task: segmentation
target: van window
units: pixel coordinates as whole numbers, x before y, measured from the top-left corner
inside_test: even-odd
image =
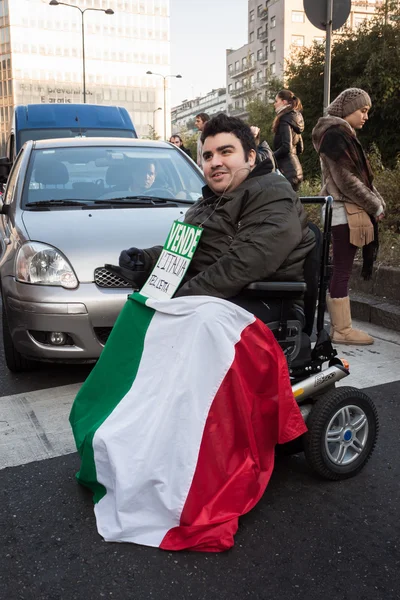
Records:
[[[129,138],[135,138],[135,135],[133,131],[117,129],[96,129],[62,128],[56,129],[27,129],[19,131],[19,147],[22,147],[25,142],[29,140],[39,141],[38,140],[63,138],[84,137],[106,137]]]

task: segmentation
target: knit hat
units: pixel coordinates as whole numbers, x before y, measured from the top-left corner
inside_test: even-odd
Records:
[[[357,110],[366,106],[370,106],[372,105],[370,97],[366,92],[358,88],[350,88],[343,91],[327,108],[327,114],[333,116],[344,118]]]

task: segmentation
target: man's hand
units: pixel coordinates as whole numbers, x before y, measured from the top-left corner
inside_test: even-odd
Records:
[[[120,255],[119,259],[119,263],[120,267],[134,271],[145,271],[145,256],[143,250],[133,247],[127,250],[123,250]]]

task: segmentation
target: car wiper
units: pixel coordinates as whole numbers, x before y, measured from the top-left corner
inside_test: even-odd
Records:
[[[73,199],[51,199],[49,200],[44,200],[26,203],[24,207],[37,207],[44,206],[42,207],[61,206],[71,206],[75,205],[80,206],[86,206],[87,202],[82,201]]]
[[[94,204],[129,204],[129,201],[138,201],[139,203],[154,204],[158,203],[175,202],[175,199],[169,198],[163,198],[148,196],[144,196],[136,195],[134,196],[117,197],[113,198],[94,200]]]
[[[161,204],[175,204],[180,203],[193,205],[194,201],[189,200],[185,199],[167,198],[163,198],[150,196],[146,195],[137,195],[133,196],[117,197],[113,198],[93,201],[96,204],[124,204],[128,205],[130,201],[136,204],[136,201],[141,204],[150,204],[154,205]]]

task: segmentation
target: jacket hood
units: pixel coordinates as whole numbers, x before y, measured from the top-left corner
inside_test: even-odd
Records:
[[[286,122],[293,128],[296,133],[301,134],[304,130],[304,121],[303,116],[300,112],[293,110],[283,113],[280,119],[281,122]]]
[[[315,150],[319,152],[320,145],[324,134],[330,127],[335,126],[348,127],[352,130],[351,126],[343,119],[339,117],[329,115],[320,118],[315,126],[312,131],[312,140]]]

